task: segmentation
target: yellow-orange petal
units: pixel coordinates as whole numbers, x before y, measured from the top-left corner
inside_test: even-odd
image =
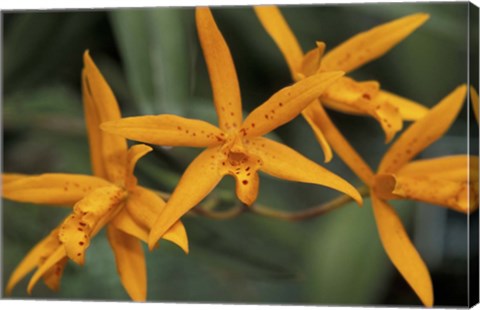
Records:
[[[387,195],[392,194],[400,198],[425,202],[450,208],[456,211],[466,213],[475,211],[477,208],[478,200],[473,189],[468,184],[466,179],[462,181],[455,181],[435,178],[431,178],[426,176],[404,176],[388,174],[381,174],[376,176],[374,183],[386,185],[381,187],[382,191],[376,191],[379,197],[383,197],[393,199]]]
[[[9,296],[11,294],[13,289],[16,285],[19,282],[32,270],[39,265],[57,249],[61,244],[58,238],[58,229],[54,229],[50,234],[38,243],[28,253],[22,260],[15,269],[11,275],[7,283],[6,288],[6,292]]]
[[[31,175],[22,174],[14,173],[2,173],[2,184],[4,184],[21,179],[31,177]]]
[[[219,127],[226,131],[238,129],[242,121],[242,108],[240,91],[236,72],[232,57],[229,49],[211,14],[210,9],[206,8],[196,8],[196,22],[198,34],[207,66],[211,83],[216,111],[219,118]]]
[[[82,95],[85,118],[90,153],[90,157],[92,169],[94,175],[103,178],[108,178],[108,176],[104,162],[102,147],[102,133],[99,127],[101,121],[97,111],[96,104],[93,99],[91,90],[89,89],[86,71],[84,68],[82,71]]]
[[[324,155],[324,162],[326,163],[330,162],[333,156],[331,148],[324,134],[320,128],[317,125],[315,121],[315,114],[311,108],[310,110],[310,106],[316,104],[317,102],[318,101],[314,101],[313,103],[308,106],[307,107],[307,108],[302,111],[302,115],[310,126],[313,131],[315,136],[323,151]]]
[[[114,121],[121,118],[120,110],[114,95],[108,84],[91,58],[88,51],[84,52],[84,76],[85,90],[84,94],[89,98],[83,102],[86,104],[90,103],[92,107],[87,109],[90,111],[95,110],[97,117],[94,121],[87,121],[87,125],[94,127],[88,130],[97,132],[98,122]],[[125,168],[127,145],[126,140],[118,136],[106,135],[102,133],[101,138],[101,143],[92,141],[93,135],[89,133],[90,140],[101,147],[101,154],[103,161],[104,172],[108,175],[109,180],[113,182],[123,182],[125,174]],[[95,151],[95,156],[98,156],[97,151]]]
[[[347,72],[351,71],[383,55],[401,41],[409,35],[420,26],[429,18],[429,14],[417,13],[397,19],[373,28],[367,31],[358,34],[344,42],[330,51],[322,58],[321,69],[326,71],[335,70],[341,70]]]
[[[78,264],[83,266],[85,258],[85,252],[89,245],[92,237],[120,211],[127,194],[125,190],[115,185],[109,185],[95,190],[74,205],[72,214],[67,217],[61,225],[59,232],[59,238],[64,247],[68,257]]]
[[[470,182],[478,181],[478,172],[474,170],[473,171],[468,167],[478,167],[478,156],[460,155],[453,155],[451,156],[446,156],[428,159],[421,159],[410,162],[398,170],[395,174],[399,176],[413,177],[422,176],[428,176],[426,177],[453,181],[462,181],[467,182],[470,172]]]
[[[225,135],[223,131],[216,127],[204,121],[189,119],[173,115],[158,115],[154,116],[127,117],[117,121],[104,123],[101,126],[102,130],[119,135],[128,139],[164,146],[179,146],[202,147],[210,146],[218,144],[224,141]]]
[[[426,307],[433,307],[433,290],[430,275],[428,269],[409,238],[401,221],[394,209],[386,202],[378,198],[374,192],[371,191],[372,207],[381,241],[386,252],[393,264],[411,287]]]
[[[397,108],[403,120],[410,121],[415,121],[420,119],[428,113],[429,109],[426,107],[418,103],[408,99],[386,91],[380,90],[377,95],[372,98],[374,105],[383,104],[388,104],[393,106]]]
[[[60,246],[43,262],[35,272],[29,282],[27,287],[27,291],[30,295],[33,288],[38,281],[43,275],[51,270],[51,268],[64,259],[66,256],[65,248],[61,246]]]
[[[261,105],[251,112],[245,120],[240,130],[244,136],[254,137],[263,135],[288,122],[294,118],[315,99],[319,97],[327,87],[339,79],[343,74],[343,72],[328,72],[324,73],[319,73],[311,76],[282,89],[276,93]]]
[[[259,137],[251,140],[256,144],[248,150],[257,156],[262,160],[262,165],[259,170],[278,178],[292,181],[316,184],[331,188],[346,194],[351,197],[360,205],[362,204],[362,197],[352,185],[343,179],[312,161],[306,158],[292,149],[280,143],[264,138]]]
[[[478,97],[478,93],[473,86],[470,86],[470,94],[472,106],[473,112],[478,124],[479,114],[479,106]]]
[[[295,75],[300,71],[303,57],[303,52],[296,38],[278,7],[274,6],[255,6],[254,10],[262,25],[277,45],[284,57],[289,67],[293,79],[295,79]]]
[[[132,300],[137,301],[145,301],[147,296],[147,275],[145,258],[143,249],[138,239],[127,234],[117,229],[113,225],[108,225],[107,230],[108,239],[114,253],[117,270],[123,286]]]
[[[188,167],[184,173],[168,201],[163,211],[157,217],[153,226],[149,238],[149,248],[152,249],[156,243],[172,225],[176,222],[187,212],[194,207],[205,197],[211,192],[220,181],[223,176],[218,168],[218,162],[216,158],[219,153],[219,147],[213,147],[205,150],[196,157]]]
[[[152,147],[142,144],[138,144],[130,147],[127,153],[127,166],[125,180],[125,186],[127,190],[133,189],[137,185],[137,180],[134,175],[134,169],[137,161],[151,151],[152,151]]]
[[[68,258],[64,257],[55,264],[43,274],[42,278],[46,286],[50,289],[54,291],[59,291],[60,287],[60,283],[67,261],[68,263]]]
[[[466,86],[463,85],[457,88],[442,100],[434,107],[425,116],[414,123],[405,131],[402,134],[389,149],[384,156],[378,168],[378,173],[394,173],[424,149],[441,137],[449,128],[454,121],[462,106],[466,91]]]
[[[148,240],[149,229],[135,221],[130,213],[128,213],[126,206],[112,219],[111,224],[113,225],[119,230],[123,231],[125,233],[135,237],[145,242],[149,241]],[[128,205],[128,199],[127,202]]]
[[[305,76],[310,76],[314,74],[319,72],[320,65],[322,56],[323,56],[326,46],[327,45],[323,42],[317,41],[316,44],[316,48],[313,49],[307,52],[303,58],[301,65],[301,73]]]
[[[330,145],[337,154],[358,177],[366,184],[370,186],[373,180],[374,174],[370,167],[350,144],[332,122],[320,102],[319,101],[308,106],[306,110],[314,123],[325,136]]]
[[[189,253],[189,246],[187,234],[184,226],[182,222],[178,221],[169,228],[165,233],[162,238],[171,242],[177,245],[187,254]]]
[[[111,184],[103,179],[92,176],[71,174],[50,173],[33,176],[25,177],[3,184],[3,197],[14,201],[53,205],[70,206],[82,199],[86,195],[93,190],[99,187]]]

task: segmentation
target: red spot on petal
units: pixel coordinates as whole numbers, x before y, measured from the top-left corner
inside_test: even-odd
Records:
[[[248,183],[248,181],[247,180],[243,180],[242,183],[243,185],[247,185]]]

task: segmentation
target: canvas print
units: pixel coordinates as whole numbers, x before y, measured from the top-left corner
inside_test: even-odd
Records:
[[[14,299],[289,305],[465,307],[478,303],[478,33],[479,8],[468,2],[397,3],[175,7],[2,12],[3,38],[2,298]]]

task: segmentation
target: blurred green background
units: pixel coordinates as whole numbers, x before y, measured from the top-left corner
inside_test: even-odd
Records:
[[[88,49],[116,95],[124,116],[146,114],[171,113],[216,122],[208,77],[195,30],[193,8],[21,12],[3,12],[3,171],[30,174],[48,172],[90,173],[80,88],[80,76],[83,52]],[[387,258],[380,243],[369,202],[367,198],[363,209],[351,204],[321,217],[295,223],[266,218],[246,213],[232,220],[222,221],[187,215],[184,220],[192,250],[188,256],[167,242],[148,254],[148,301],[252,303],[259,304],[421,305],[418,299]],[[379,79],[383,88],[431,107],[461,83],[467,83],[467,3],[391,3],[383,4],[295,6],[281,7],[285,17],[305,50],[313,48],[316,40],[325,41],[328,50],[357,33],[390,20],[415,12],[427,12],[431,17],[427,23],[386,55],[350,74],[360,80]],[[395,203],[414,242],[432,272],[436,306],[466,306],[468,301],[467,216],[422,203],[401,202]],[[213,14],[232,52],[240,82],[244,112],[249,112],[290,81],[288,69],[279,51],[263,29],[250,7],[213,8]],[[68,262],[59,293],[51,292],[40,282],[30,298],[81,300],[129,300],[117,277],[113,256],[105,236],[102,232],[91,243],[84,268]],[[14,268],[31,248],[59,223],[68,210],[4,201],[2,207],[2,280],[4,286]],[[301,210],[339,196],[336,192],[317,186],[281,181],[262,175],[258,202],[280,210]],[[136,172],[142,184],[166,191],[172,191],[181,173],[199,151],[187,148],[157,148],[138,164]],[[357,117],[329,111],[331,118],[374,169],[387,148],[380,126],[371,118]],[[274,132],[275,137],[323,165],[323,155],[309,127],[301,117]],[[468,109],[466,104],[459,117],[446,136],[427,149],[421,157],[467,153]],[[325,166],[358,186],[362,184],[335,155],[334,160]],[[15,287],[12,298],[29,298],[25,291],[28,278]],[[230,190],[231,203],[235,202],[232,179],[226,177],[219,190]],[[470,226],[478,228],[478,213],[474,213]],[[474,121],[471,134],[478,142],[478,129]],[[478,10],[472,21],[478,27]],[[479,252],[477,243],[470,253]]]

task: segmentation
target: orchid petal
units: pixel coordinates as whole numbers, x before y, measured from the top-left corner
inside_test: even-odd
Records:
[[[125,187],[130,190],[136,187],[137,181],[133,173],[137,161],[148,153],[152,151],[152,148],[148,146],[143,144],[138,144],[140,145],[135,145],[130,148],[127,152],[127,168],[125,180]]]
[[[370,167],[350,144],[336,127],[331,120],[319,101],[308,106],[305,111],[309,114],[314,124],[325,136],[330,145],[338,155],[347,165],[364,183],[368,185],[372,184],[374,174]]]
[[[151,250],[156,243],[174,223],[178,221],[184,214],[194,207],[213,190],[220,181],[223,176],[218,167],[218,163],[219,147],[215,147],[206,149],[195,158],[190,164],[182,176],[174,191],[168,201],[164,209],[157,217],[150,233],[148,245]]]
[[[428,113],[429,109],[426,107],[418,103],[405,98],[386,91],[380,90],[377,95],[372,98],[374,105],[383,104],[387,104],[392,105],[397,108],[403,120],[410,121],[415,121],[420,119]]]
[[[240,91],[236,72],[232,57],[229,49],[213,18],[212,14],[208,8],[196,8],[196,21],[198,33],[207,66],[212,87],[214,102],[219,120],[219,127],[223,130],[228,130],[237,128],[242,123],[242,108]]]
[[[340,78],[344,74],[341,72],[330,72],[326,73],[320,73],[304,79],[290,86],[284,88],[277,92],[265,102],[250,113],[244,122],[240,130],[244,136],[253,137],[261,136],[288,122],[294,118],[315,99],[320,96],[325,89],[331,84]]]
[[[256,144],[248,150],[250,151],[261,159],[262,163],[260,170],[277,178],[293,181],[316,184],[325,186],[339,191],[346,194],[354,199],[360,206],[362,203],[362,197],[352,185],[343,179],[312,161],[304,157],[292,149],[280,143],[264,138],[256,138],[251,140]]]
[[[19,180],[25,178],[31,177],[31,175],[14,173],[2,173],[2,184],[5,184],[10,182]]]
[[[115,259],[118,273],[120,277],[123,286],[132,300],[137,301],[145,301],[147,296],[147,275],[145,257],[141,244],[137,239],[117,229],[110,224],[107,228],[107,233],[108,239],[115,255]]]
[[[128,139],[164,146],[178,146],[205,147],[218,144],[224,140],[225,134],[218,128],[204,121],[189,119],[173,115],[158,115],[154,116],[127,117],[117,121],[104,123],[101,126],[102,130],[119,135]]]
[[[85,252],[89,245],[91,237],[95,235],[103,226],[111,220],[113,216],[121,210],[119,208],[123,203],[127,195],[124,189],[111,184],[110,186],[99,188],[93,191],[77,203],[75,205],[73,209],[73,213],[65,219],[60,228],[59,237],[65,248],[68,257],[80,265],[84,264]]]
[[[477,123],[478,123],[479,117],[479,109],[478,94],[474,87],[472,86],[470,86],[470,94],[472,106]]]
[[[425,22],[429,18],[429,14],[417,13],[397,19],[373,28],[367,31],[358,34],[333,49],[323,57],[321,65],[321,70],[327,71],[336,70],[341,70],[347,72],[351,71],[375,59],[380,57],[404,39]]]
[[[51,173],[21,178],[16,180],[3,184],[3,197],[14,201],[53,205],[70,206],[74,204],[80,200],[91,191],[99,187],[111,184],[103,179],[92,176],[69,174]]]
[[[399,176],[411,177],[424,176],[428,176],[426,177],[453,181],[467,181],[470,173],[470,182],[478,181],[478,172],[474,170],[472,172],[469,168],[471,164],[472,167],[478,167],[478,156],[460,155],[455,155],[451,156],[446,156],[429,159],[423,159],[410,162],[398,170],[395,174]]]
[[[59,261],[55,264],[43,274],[42,278],[44,282],[48,288],[54,291],[58,291],[60,288],[60,283],[66,264],[68,261],[68,257],[64,257]]]
[[[58,229],[55,229],[45,238],[32,248],[29,252],[18,265],[13,272],[10,277],[6,286],[6,292],[9,296],[11,294],[14,287],[32,270],[39,265],[59,247],[62,246],[58,238]]]
[[[317,47],[307,52],[303,58],[301,66],[301,72],[306,76],[310,76],[318,72],[319,66],[320,68],[321,59],[323,55],[326,48],[326,43],[317,41],[316,43]]]
[[[317,139],[317,140],[321,147],[325,156],[324,161],[326,163],[330,162],[333,156],[331,148],[324,134],[320,128],[316,125],[315,120],[315,115],[313,111],[314,110],[309,107],[317,101],[314,101],[314,103],[310,104],[307,108],[302,111],[302,114],[305,119],[310,126],[314,133]]]
[[[254,10],[261,23],[267,32],[277,45],[284,57],[290,69],[291,74],[294,79],[296,74],[300,69],[303,57],[303,52],[295,36],[287,23],[278,7],[274,6],[255,6]]]
[[[442,100],[434,107],[422,118],[411,125],[395,142],[385,154],[379,166],[378,173],[394,173],[424,149],[441,137],[448,129],[454,121],[462,106],[466,91],[466,86],[463,85],[457,88]]]
[[[409,238],[401,221],[394,209],[386,202],[378,198],[374,192],[371,193],[372,206],[377,226],[381,241],[386,252],[393,264],[419,297],[424,305],[431,308],[433,304],[433,290],[430,275],[428,269]]]
[[[165,203],[158,195],[151,191],[139,186],[129,192],[129,196],[125,207],[120,214],[116,216],[113,222],[115,226],[123,231],[136,237],[148,243],[148,235],[155,221],[155,220],[165,207]],[[188,241],[185,229],[180,221],[177,221],[162,237],[162,238],[172,242],[179,246],[184,252],[188,254]]]
[[[65,247],[58,247],[45,261],[42,265],[39,266],[39,267],[33,275],[28,284],[27,289],[27,291],[30,295],[33,288],[40,278],[51,271],[51,268],[54,267],[66,257]]]
[[[87,51],[84,54],[84,72],[85,94],[87,97],[85,103],[91,103],[94,107],[88,108],[97,112],[98,122],[114,121],[120,119],[121,115],[114,95],[108,84],[98,69]],[[126,140],[118,136],[106,135],[102,134],[101,147],[104,168],[109,180],[115,182],[119,181],[124,182],[127,145]],[[90,124],[96,127],[100,124]]]
[[[382,191],[376,191],[379,197],[387,197],[390,199],[399,199],[385,196],[391,194],[403,199],[416,200],[447,207],[460,212],[467,213],[475,211],[478,207],[478,196],[476,197],[475,192],[469,185],[466,179],[462,181],[454,181],[427,177],[425,176],[403,176],[387,174],[381,174],[376,176],[375,183],[382,184],[385,186],[379,187]]]

